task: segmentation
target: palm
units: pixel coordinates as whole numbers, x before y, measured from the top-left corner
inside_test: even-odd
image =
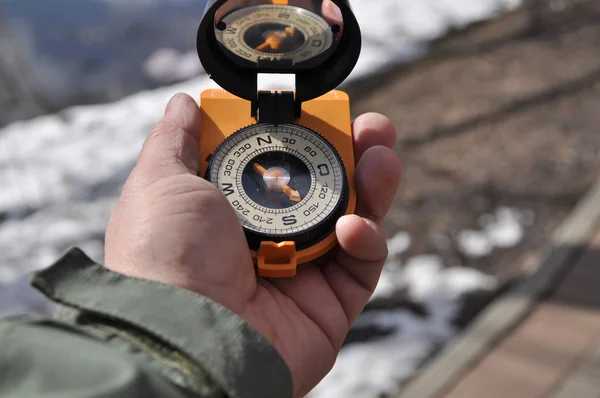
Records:
[[[291,280],[269,281],[260,280],[255,295],[241,315],[255,327],[271,342],[282,355],[290,367],[293,374],[303,374],[302,379],[296,381],[295,390],[299,396],[309,391],[331,368],[347,332],[350,322],[340,301],[330,287],[321,269],[313,264],[307,264],[302,267],[297,278]],[[366,288],[362,293],[363,299],[367,296]]]
[[[188,190],[195,198],[183,198],[184,202],[191,199],[208,205],[200,207],[210,208],[213,216],[221,220],[220,225],[202,210],[185,216],[185,222],[191,225],[209,224],[210,228],[188,243],[195,263],[204,262],[209,266],[197,268],[192,280],[205,281],[204,286],[193,286],[193,290],[207,295],[207,286],[220,286],[220,292],[227,292],[226,296],[211,293],[210,297],[218,297],[222,303],[241,315],[270,341],[274,344],[289,365],[304,374],[302,385],[296,385],[297,392],[307,392],[331,367],[352,321],[346,311],[355,315],[361,304],[366,302],[371,292],[351,278],[341,279],[335,277],[348,274],[337,262],[344,261],[343,255],[337,255],[320,267],[313,263],[301,265],[297,277],[290,279],[272,280],[256,279],[247,244],[235,214],[225,198],[204,180],[194,180]],[[342,292],[356,302],[353,308],[345,308],[337,294]]]
[[[178,96],[175,104],[170,103],[165,117],[146,141],[136,167],[125,186],[122,196],[109,224],[106,239],[106,265],[114,271],[182,287],[211,298],[243,317],[269,340],[281,354],[291,371],[297,397],[308,393],[330,369],[351,325],[362,310],[377,283],[388,250],[379,225],[394,197],[400,181],[400,162],[390,149],[395,143],[395,131],[387,119],[377,115],[366,115],[354,122],[356,164],[356,183],[359,200],[356,215],[342,217],[337,226],[338,246],[323,263],[302,264],[296,277],[288,279],[257,280],[243,230],[235,212],[224,196],[210,183],[198,177],[197,140],[200,128],[198,107],[188,96]]]

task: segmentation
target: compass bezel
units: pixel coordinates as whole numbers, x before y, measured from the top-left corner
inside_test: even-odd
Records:
[[[300,103],[314,99],[323,95],[339,86],[351,73],[359,59],[362,43],[360,27],[348,0],[330,0],[341,10],[343,21],[343,31],[336,45],[331,47],[331,51],[327,51],[299,66],[282,64],[275,66],[271,64],[264,65],[259,63],[253,66],[242,66],[224,51],[215,34],[215,16],[220,7],[224,5],[228,0],[209,0],[206,7],[197,35],[197,49],[200,60],[205,70],[214,81],[227,91],[239,97],[255,103],[257,98],[258,75],[264,73],[295,74],[296,86],[295,101]]]
[[[349,183],[345,165],[342,157],[335,147],[322,135],[312,129],[302,125],[293,123],[279,126],[280,127],[294,127],[300,129],[304,132],[316,136],[328,149],[333,155],[338,164],[341,175],[341,188],[339,192],[340,197],[335,207],[318,223],[310,227],[297,232],[282,234],[271,234],[255,230],[242,225],[250,250],[255,252],[260,246],[261,242],[268,241],[274,241],[278,242],[289,241],[295,241],[297,251],[307,249],[318,244],[326,239],[335,231],[337,220],[347,212],[350,201]],[[214,151],[208,163],[204,177],[208,181],[215,184],[212,178],[213,173],[217,156],[228,144],[238,136],[253,128],[267,127],[271,128],[278,127],[267,123],[256,123],[242,128],[225,139]]]

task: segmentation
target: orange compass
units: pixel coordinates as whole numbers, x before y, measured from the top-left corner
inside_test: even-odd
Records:
[[[235,210],[246,235],[249,249],[261,277],[282,278],[295,276],[298,266],[323,256],[337,245],[335,229],[338,218],[355,211],[354,154],[349,98],[345,93],[334,89],[352,72],[360,54],[361,38],[359,26],[347,0],[213,0],[208,3],[198,34],[198,53],[205,70],[223,89],[203,90],[200,99],[203,129],[199,146],[202,175],[220,190]],[[259,90],[258,74],[294,74],[295,90]]]

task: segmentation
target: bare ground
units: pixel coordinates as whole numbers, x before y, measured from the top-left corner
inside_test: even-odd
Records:
[[[440,254],[447,264],[474,267],[496,275],[505,285],[531,271],[554,230],[581,198],[600,173],[600,2],[593,0],[526,0],[523,8],[497,20],[480,24],[465,31],[456,32],[434,44],[430,55],[421,60],[354,84],[347,89],[353,99],[353,113],[380,112],[390,117],[398,128],[399,140],[397,150],[404,163],[404,183],[385,224],[386,233],[391,236],[398,230],[411,232],[414,245],[405,256],[427,253]],[[475,260],[462,255],[456,244],[457,231],[477,227],[477,220],[482,214],[494,211],[499,205],[531,210],[535,216],[534,221],[527,229],[523,241],[515,247],[493,251],[491,255]],[[485,297],[470,301],[458,324],[465,325],[490,298]]]

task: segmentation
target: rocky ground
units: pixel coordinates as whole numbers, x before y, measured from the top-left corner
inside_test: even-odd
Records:
[[[385,113],[396,123],[399,136],[397,150],[404,162],[405,174],[403,186],[385,226],[389,234],[399,230],[408,231],[412,237],[412,246],[403,256],[432,253],[442,256],[446,265],[474,267],[495,275],[506,284],[535,269],[540,254],[555,229],[600,174],[600,52],[600,3],[594,0],[572,0],[568,1],[530,0],[517,12],[451,35],[436,43],[430,55],[419,61],[352,85],[348,90],[355,99],[353,113],[358,114],[371,111]],[[524,237],[518,245],[494,250],[483,256],[468,256],[458,243],[458,231],[481,228],[482,214],[492,213],[499,207],[519,208],[527,219]],[[458,323],[464,326],[486,302],[489,296],[471,302]]]

